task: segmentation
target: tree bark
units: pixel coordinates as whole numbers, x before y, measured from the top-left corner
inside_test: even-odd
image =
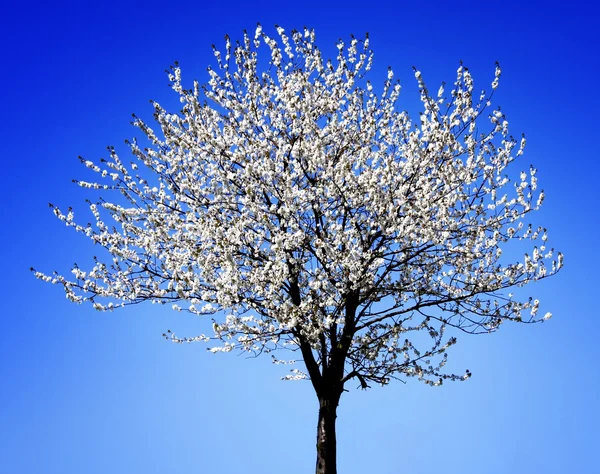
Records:
[[[336,426],[337,408],[339,401],[339,396],[330,396],[328,397],[323,397],[319,399],[319,412],[317,432],[317,451],[316,474],[337,474],[336,455]]]

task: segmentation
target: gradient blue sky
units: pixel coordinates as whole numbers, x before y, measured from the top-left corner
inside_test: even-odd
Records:
[[[451,82],[459,59],[470,67],[479,86],[490,83],[496,59],[502,63],[503,75],[496,102],[504,107],[514,133],[526,132],[529,145],[521,167],[534,163],[547,199],[536,219],[550,230],[551,244],[565,253],[565,271],[530,290],[555,317],[546,325],[507,326],[494,336],[462,337],[450,354],[452,367],[474,372],[470,381],[431,389],[415,381],[365,392],[355,390],[343,396],[338,419],[339,473],[561,474],[597,472],[600,385],[597,359],[600,322],[597,311],[599,254],[598,47],[596,41],[597,15],[588,2],[362,2],[225,2],[131,2],[6,3],[0,20],[2,112],[0,116],[3,149],[4,205],[0,206],[0,256],[4,299],[1,312],[0,377],[0,471],[12,474],[160,474],[180,472],[257,473],[305,473],[314,471],[316,402],[308,382],[279,382],[284,370],[266,360],[206,353],[202,345],[174,345],[160,337],[167,328],[190,336],[200,331],[198,318],[144,305],[108,314],[68,303],[61,289],[35,280],[28,268],[67,271],[75,261],[86,267],[96,249],[59,223],[48,208],[48,202],[85,211],[85,193],[70,182],[85,173],[76,156],[96,159],[106,155],[105,146],[114,144],[123,156],[128,152],[122,141],[135,133],[129,124],[132,112],[149,119],[152,113],[148,99],[178,105],[163,71],[178,59],[186,81],[206,79],[205,68],[212,60],[211,43],[221,44],[225,32],[235,38],[259,21],[268,29],[277,23],[288,29],[314,26],[320,44],[329,49],[337,38],[371,33],[377,77],[391,64],[405,85],[400,105],[416,101],[411,65],[418,65],[433,90],[442,79]]]

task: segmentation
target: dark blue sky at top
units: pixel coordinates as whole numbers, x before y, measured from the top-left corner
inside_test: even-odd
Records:
[[[557,276],[527,289],[555,316],[545,325],[506,326],[492,336],[462,337],[450,353],[450,367],[474,372],[470,381],[431,389],[413,380],[363,392],[354,389],[342,397],[338,421],[339,473],[459,473],[463,474],[594,473],[599,417],[599,370],[596,362],[600,324],[597,310],[599,225],[598,74],[597,13],[589,2],[342,2],[229,3],[213,2],[6,3],[0,19],[2,165],[4,198],[0,210],[0,255],[3,292],[0,355],[0,471],[15,474],[159,474],[175,472],[264,473],[306,473],[314,468],[316,401],[308,382],[279,382],[285,370],[262,358],[246,360],[243,356],[207,354],[202,345],[173,345],[159,337],[167,328],[188,336],[204,331],[200,319],[147,305],[106,314],[68,303],[61,289],[35,280],[28,267],[67,272],[75,261],[86,268],[97,249],[56,220],[47,205],[73,206],[85,221],[87,193],[71,184],[71,179],[89,176],[77,160],[78,155],[94,160],[106,155],[105,146],[114,145],[123,158],[128,152],[122,141],[137,133],[129,124],[132,112],[151,121],[150,98],[177,109],[177,97],[170,91],[164,70],[178,59],[185,81],[206,80],[206,66],[213,62],[211,43],[220,44],[225,33],[239,39],[243,29],[253,30],[258,20],[272,33],[274,23],[287,28],[315,27],[320,46],[332,51],[335,40],[369,32],[375,55],[374,83],[391,65],[404,86],[399,106],[416,102],[412,65],[418,66],[433,91],[443,79],[451,84],[460,59],[472,70],[478,88],[488,87],[497,59],[504,70],[496,101],[506,113],[514,134],[526,133],[529,147],[513,175],[533,163],[548,198],[534,220],[549,228],[551,245],[564,252],[566,268]]]

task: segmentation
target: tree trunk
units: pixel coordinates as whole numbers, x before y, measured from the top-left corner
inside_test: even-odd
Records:
[[[339,397],[333,397],[321,398],[319,401],[319,414],[317,432],[317,451],[316,474],[337,474],[336,457],[336,429],[335,425],[336,421]]]

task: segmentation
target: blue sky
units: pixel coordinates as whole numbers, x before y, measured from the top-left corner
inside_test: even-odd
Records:
[[[597,309],[599,224],[597,118],[599,65],[592,2],[573,1],[554,5],[544,2],[427,2],[316,2],[247,3],[121,2],[43,4],[34,2],[4,7],[0,28],[3,49],[1,67],[4,205],[0,206],[0,252],[4,298],[1,314],[3,342],[0,346],[0,453],[3,471],[13,474],[159,474],[175,472],[264,473],[303,473],[313,471],[317,403],[309,383],[278,381],[284,371],[267,360],[206,353],[202,345],[173,345],[159,337],[167,329],[189,334],[200,333],[198,318],[144,305],[109,314],[68,303],[60,288],[34,280],[28,267],[66,272],[75,261],[86,267],[96,249],[55,220],[47,202],[84,211],[86,194],[70,183],[85,173],[76,156],[98,159],[111,144],[125,157],[124,139],[132,137],[131,113],[151,119],[150,99],[178,106],[163,71],[178,59],[186,81],[206,79],[205,67],[212,61],[211,43],[220,44],[226,32],[234,38],[260,21],[267,29],[278,23],[287,29],[314,26],[320,45],[329,49],[337,38],[369,31],[375,55],[375,77],[391,65],[405,86],[399,105],[415,101],[412,65],[419,67],[433,90],[442,79],[450,82],[460,59],[471,68],[477,84],[488,85],[497,59],[504,70],[496,101],[507,114],[513,133],[526,132],[529,144],[521,166],[535,165],[547,198],[537,220],[549,229],[552,245],[565,254],[565,270],[528,290],[555,316],[547,324],[523,327],[505,326],[497,335],[461,338],[449,357],[454,367],[474,373],[470,381],[431,389],[415,381],[343,395],[338,418],[339,472],[495,474],[597,472],[594,454],[598,440],[600,376],[596,360],[600,325]]]

